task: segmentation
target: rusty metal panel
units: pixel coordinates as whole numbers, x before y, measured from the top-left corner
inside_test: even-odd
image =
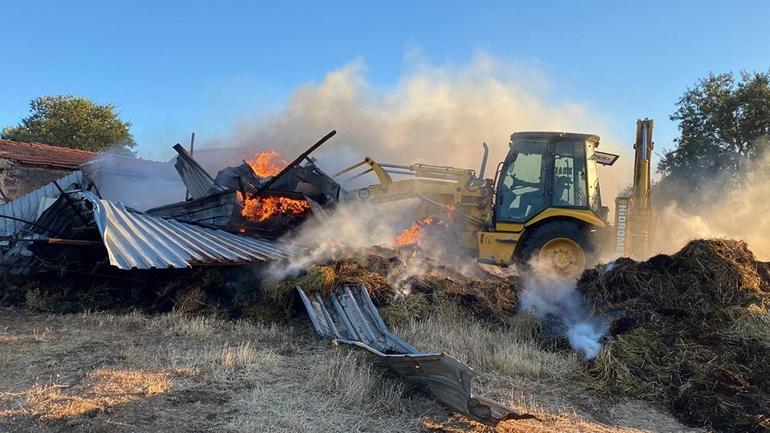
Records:
[[[364,348],[378,357],[378,361],[406,379],[421,386],[440,402],[453,409],[486,423],[494,423],[506,419],[516,419],[531,418],[531,415],[521,414],[496,402],[474,396],[471,392],[473,369],[444,353],[422,353],[390,331],[385,324],[371,300],[365,287],[361,286],[345,286],[334,294],[322,297],[318,294],[307,295],[299,286],[297,289],[315,329],[320,336],[344,343]]]

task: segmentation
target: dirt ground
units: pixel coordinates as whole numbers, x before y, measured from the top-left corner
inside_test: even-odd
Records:
[[[592,389],[587,378],[580,376],[580,360],[569,354],[543,352],[527,339],[525,331],[501,333],[445,316],[402,325],[396,331],[423,350],[441,349],[476,367],[478,392],[536,416],[540,420],[506,421],[493,428],[473,422],[446,409],[373,365],[362,351],[333,346],[315,336],[307,320],[265,325],[168,314],[160,315],[87,313],[74,315],[49,315],[1,309],[0,318],[0,432],[264,432],[382,432],[389,431],[476,432],[694,432],[699,430],[686,428],[666,414],[642,402],[617,399]]]

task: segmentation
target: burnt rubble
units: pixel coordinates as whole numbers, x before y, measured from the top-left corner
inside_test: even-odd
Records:
[[[285,259],[300,250],[275,240],[309,218],[336,204],[341,187],[316,166],[309,154],[335,134],[331,132],[274,176],[258,176],[247,163],[221,170],[215,179],[180,145],[173,146],[178,154],[173,165],[186,191],[184,199],[143,210],[133,208],[102,194],[124,178],[117,176],[111,180],[109,171],[115,164],[99,167],[97,160],[41,188],[0,206],[0,272],[5,275],[21,276],[54,266],[68,271],[75,262],[79,272],[104,268],[125,271],[155,269],[174,269],[216,265],[239,265]],[[141,165],[142,160],[132,158],[131,165]],[[151,175],[138,175],[147,183]],[[121,185],[122,189],[130,189],[131,185]],[[142,188],[153,188],[151,183]]]

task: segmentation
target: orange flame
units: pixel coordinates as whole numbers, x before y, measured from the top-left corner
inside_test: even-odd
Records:
[[[255,222],[263,222],[278,214],[291,214],[301,216],[311,208],[307,200],[273,196],[253,198],[244,198],[240,192],[238,192],[238,199],[244,201],[244,206],[241,211],[241,215]],[[265,151],[254,154],[254,157],[246,161],[256,175],[262,178],[277,175],[288,163],[280,158],[280,153],[276,151]]]
[[[281,169],[287,165],[286,161],[280,159],[280,153],[276,151],[266,151],[257,153],[253,158],[246,161],[249,166],[251,167],[255,174],[261,177],[266,177],[273,176],[280,172]]]
[[[417,244],[421,241],[425,234],[423,227],[434,224],[443,225],[443,221],[432,217],[427,217],[413,223],[410,227],[406,229],[398,236],[394,240],[395,245],[401,246]]]
[[[310,208],[308,201],[303,199],[295,199],[284,197],[278,197],[271,196],[267,197],[246,198],[244,202],[244,206],[241,211],[241,215],[255,222],[263,222],[278,214],[290,214],[300,216],[304,215]]]

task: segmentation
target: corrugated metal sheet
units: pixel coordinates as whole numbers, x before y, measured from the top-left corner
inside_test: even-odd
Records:
[[[121,203],[100,199],[92,193],[80,191],[68,194],[76,210],[61,196],[36,222],[41,226],[50,228],[54,233],[65,233],[77,237],[77,233],[87,233],[82,228],[91,227],[97,230],[107,251],[110,264],[120,269],[150,269],[183,268],[199,265],[214,265],[243,264],[284,259],[298,253],[302,249],[278,242],[229,233],[223,230],[214,229],[149,215],[143,212],[127,208]]]
[[[420,354],[418,350],[398,337],[388,329],[370,298],[366,289],[361,286],[346,286],[332,296],[328,296],[325,300],[316,293],[310,299],[302,289],[298,288],[299,293],[307,309],[312,322],[318,334],[325,338],[343,341],[360,342],[371,348],[383,353]]]
[[[108,252],[110,264],[121,269],[183,268],[204,264],[241,264],[268,261],[288,258],[298,250],[285,244],[238,235],[227,232],[184,223],[171,219],[167,220],[140,212],[129,211],[122,204],[91,197],[94,208],[94,218],[102,236],[103,241]]]
[[[512,409],[490,400],[472,395],[471,390],[473,371],[470,367],[443,353],[422,353],[398,337],[388,329],[371,300],[365,287],[361,286],[345,286],[336,293],[323,298],[317,294],[309,296],[298,286],[297,289],[318,335],[343,343],[361,347],[378,356],[380,361],[405,379],[422,386],[439,401],[451,408],[483,422],[493,424],[501,420],[533,418],[531,415],[518,413]]]
[[[60,192],[52,182],[46,185],[5,204],[0,205],[0,215],[10,216],[28,221],[35,221],[40,213],[40,204],[47,198],[55,198],[59,196]],[[87,181],[84,175],[79,169],[55,181],[63,188],[67,189],[74,184],[84,187]],[[0,236],[10,236],[24,229],[25,223],[5,218],[0,217]]]
[[[222,186],[218,185],[203,167],[199,165],[184,148],[177,144],[173,147],[178,153],[175,164],[175,167],[192,198],[197,199],[212,193],[225,190]]]

